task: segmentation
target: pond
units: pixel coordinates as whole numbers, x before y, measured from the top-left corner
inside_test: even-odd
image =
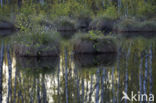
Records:
[[[117,53],[96,54],[94,55],[89,54],[81,55],[76,55],[72,52],[70,48],[64,47],[61,52],[59,57],[42,57],[38,58],[34,57],[19,57],[14,55],[13,51],[9,51],[5,46],[4,49],[4,59],[2,63],[2,58],[0,58],[0,67],[3,62],[3,66],[0,71],[0,103],[64,103],[114,103],[129,102],[128,98],[121,100],[125,93],[128,95],[131,101],[139,101],[143,100],[152,101],[153,99],[151,94],[156,95],[156,80],[154,79],[156,75],[156,44],[155,37],[150,38],[144,37],[138,37],[122,37],[118,39],[117,46]],[[135,98],[131,98],[132,93],[137,96]],[[142,94],[147,94],[146,96],[142,96]],[[2,51],[2,45],[1,48]]]

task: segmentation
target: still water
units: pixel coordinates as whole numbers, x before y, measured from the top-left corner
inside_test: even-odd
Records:
[[[117,43],[117,53],[111,54],[107,54],[87,55],[74,55],[71,49],[65,48],[62,50],[59,57],[44,57],[40,58],[28,57],[16,57],[12,51],[7,51],[7,48],[4,48],[4,55],[3,66],[0,72],[1,72],[0,77],[2,81],[0,81],[0,99],[2,103],[123,103],[129,103],[129,100],[121,100],[123,96],[123,91],[131,98],[131,94],[132,92],[137,95],[136,98],[138,102],[135,103],[140,103],[138,99],[138,94],[147,94],[147,97],[142,98],[144,101],[150,98],[149,94],[156,94],[156,79],[155,81],[156,73],[156,43],[155,38],[138,37],[120,38]],[[136,101],[133,99],[133,103]]]

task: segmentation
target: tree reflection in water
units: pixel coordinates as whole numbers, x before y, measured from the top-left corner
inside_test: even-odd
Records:
[[[4,52],[4,48],[3,41],[1,46],[0,53],[0,103],[2,103],[2,94],[3,88],[2,90],[3,86],[2,88],[3,79],[3,75],[2,77],[3,73],[3,62]]]
[[[125,48],[119,48],[117,54],[101,55],[71,55],[66,48],[59,57],[50,57],[36,58],[16,57],[10,53],[9,47],[7,50],[6,55],[4,53],[4,48],[2,44],[0,51],[0,90],[0,103],[4,102],[13,103],[66,103],[120,103],[122,96],[122,91],[127,92],[130,96],[131,91],[143,93],[156,93],[154,87],[153,82],[155,82],[153,79],[156,72],[153,68],[155,67],[155,48],[151,46],[141,51],[134,49],[133,45]],[[125,103],[128,101],[124,101]]]

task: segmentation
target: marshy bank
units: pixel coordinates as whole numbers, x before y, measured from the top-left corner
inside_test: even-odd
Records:
[[[156,28],[156,22],[155,18],[147,19],[143,19],[135,17],[125,17],[115,18],[104,16],[96,17],[92,18],[90,17],[89,16],[87,20],[85,16],[83,20],[82,17],[77,17],[61,16],[56,19],[51,19],[47,17],[43,16],[39,17],[35,16],[31,16],[26,18],[22,17],[25,15],[21,14],[17,16],[18,17],[14,20],[18,22],[15,22],[15,23],[7,21],[1,20],[0,23],[0,36],[5,36],[13,34],[15,32],[20,32],[20,34],[24,34],[24,35],[17,35],[17,38],[21,38],[25,36],[27,37],[31,35],[32,35],[32,38],[37,38],[38,35],[40,39],[43,34],[44,33],[49,35],[45,35],[45,38],[49,36],[50,39],[49,40],[50,42],[54,38],[61,39],[59,38],[68,39],[72,39],[75,35],[82,35],[81,32],[85,34],[85,33],[89,33],[93,31],[102,33],[104,34],[100,36],[115,34],[127,34],[131,33],[135,34],[136,32],[137,36],[139,34],[146,33],[144,34],[153,33],[154,35]],[[56,37],[51,38],[51,35],[53,35],[58,36]],[[88,23],[83,22],[85,18],[86,22]],[[47,33],[51,33],[52,34],[50,35]],[[27,35],[26,35],[25,34],[29,34]]]
[[[75,18],[65,17],[61,17],[52,21],[48,20],[48,22],[46,21],[47,22],[41,20],[33,22],[32,18],[29,18],[32,23],[30,23],[27,29],[24,24],[20,26],[24,26],[16,35],[12,37],[12,45],[14,49],[16,54],[22,56],[58,56],[60,52],[60,48],[64,45],[62,41],[67,41],[72,44],[71,47],[72,48],[74,53],[113,53],[117,52],[117,48],[118,44],[117,42],[120,37],[121,36],[117,34],[121,34],[127,36],[139,36],[145,36],[141,33],[148,34],[152,32],[154,36],[155,28],[155,21],[146,21],[142,22],[137,21],[133,21],[133,19],[127,19],[129,18],[122,20],[115,20],[107,18],[102,18],[91,21],[90,19],[90,25],[88,21],[88,26],[85,31],[77,28],[76,20],[73,19]],[[147,35],[146,35],[147,37],[151,35]],[[132,27],[135,26],[137,27]],[[136,33],[137,35],[134,34]]]
[[[155,32],[153,31],[154,26],[152,26],[153,28],[148,27],[146,31],[142,28],[145,31],[127,30],[132,27],[128,26],[125,26],[126,29],[125,29],[119,33],[115,32],[105,32],[102,30],[97,30],[81,31],[79,30],[77,31],[75,26],[73,26],[74,24],[73,22],[69,22],[70,20],[63,19],[61,23],[55,24],[58,25],[58,24],[61,26],[55,26],[51,27],[51,28],[44,25],[34,24],[36,26],[32,26],[33,29],[23,30],[18,31],[15,35],[10,37],[11,38],[9,42],[10,42],[14,50],[16,55],[23,56],[37,57],[54,56],[59,56],[62,47],[63,48],[66,44],[71,46],[70,47],[75,54],[91,54],[112,53],[116,53],[118,48],[118,42],[122,36],[129,37],[140,36],[145,37],[152,37],[149,34],[155,35]],[[147,30],[148,28],[153,29],[150,31]],[[112,25],[116,26],[118,25],[114,24]],[[126,27],[130,27],[128,29]],[[119,27],[122,28],[122,27],[123,26]],[[146,34],[148,35],[143,35]]]

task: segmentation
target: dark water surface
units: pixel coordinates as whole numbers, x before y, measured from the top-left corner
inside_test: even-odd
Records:
[[[134,37],[136,38],[124,38],[120,39],[117,43],[118,49],[116,54],[101,54],[93,55],[89,54],[81,55],[74,55],[68,48],[61,51],[60,57],[45,57],[39,58],[29,57],[17,57],[11,52],[7,52],[7,48],[5,48],[3,66],[0,71],[0,103],[123,103],[128,103],[128,100],[121,100],[123,96],[123,91],[128,94],[130,98],[132,90],[134,94],[147,94],[149,100],[149,94],[156,94],[156,54],[156,43],[155,38]],[[2,58],[0,58],[0,67],[2,63]],[[139,101],[135,103],[140,103]],[[1,48],[2,51],[2,45]]]

